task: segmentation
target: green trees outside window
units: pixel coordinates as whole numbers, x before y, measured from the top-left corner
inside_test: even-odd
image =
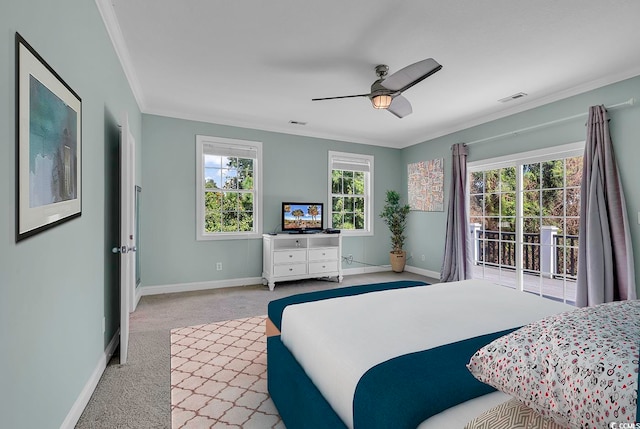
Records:
[[[344,230],[361,230],[365,229],[365,172],[342,170],[334,169],[332,172],[332,212],[331,227]]]
[[[205,196],[204,200],[205,208],[205,233],[226,232],[249,232],[254,231],[254,205],[255,201],[254,188],[254,160],[249,158],[231,157],[212,155],[206,154],[205,159]]]

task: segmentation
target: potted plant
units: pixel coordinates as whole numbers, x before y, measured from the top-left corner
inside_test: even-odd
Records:
[[[405,237],[404,232],[406,225],[406,219],[411,207],[407,204],[400,206],[400,196],[398,192],[389,189],[386,194],[385,206],[384,206],[380,216],[388,227],[391,233],[392,250],[390,252],[390,261],[393,272],[403,272],[406,261],[406,253],[403,249]]]

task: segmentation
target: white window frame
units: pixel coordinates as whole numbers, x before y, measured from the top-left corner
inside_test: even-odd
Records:
[[[261,238],[262,234],[263,193],[262,188],[262,142],[233,139],[200,135],[196,135],[196,240],[228,240]],[[257,154],[254,160],[254,203],[253,222],[254,230],[249,232],[218,232],[208,233],[204,231],[205,220],[204,199],[205,186],[204,165],[205,145],[209,148],[219,148],[222,153],[234,153],[253,152]]]
[[[523,216],[522,209],[522,181],[521,166],[525,164],[548,161],[556,159],[567,158],[584,155],[585,141],[581,141],[542,149],[512,154],[499,157],[469,162],[467,165],[467,186],[466,201],[467,207],[470,207],[469,177],[471,173],[480,171],[493,170],[501,168],[516,167],[519,171],[516,176],[516,226],[517,242],[522,242],[522,227],[521,220]],[[517,272],[515,290],[524,291],[522,273],[522,269],[518,269]],[[520,246],[517,247],[516,259],[521,263],[522,257]]]
[[[333,198],[332,187],[332,172],[334,169],[343,170],[365,172],[365,178],[364,194],[365,204],[365,225],[364,229],[358,230],[341,230],[342,235],[351,236],[370,236],[374,235],[373,207],[374,207],[374,188],[373,184],[374,172],[374,156],[369,155],[332,151],[328,151],[328,195],[327,226],[331,228],[333,212],[332,202]]]

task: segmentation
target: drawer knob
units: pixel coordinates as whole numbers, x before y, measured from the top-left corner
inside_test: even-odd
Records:
[[[294,256],[291,254],[288,256],[291,258]]]
[[[289,271],[293,271],[293,269],[291,268],[289,268]]]

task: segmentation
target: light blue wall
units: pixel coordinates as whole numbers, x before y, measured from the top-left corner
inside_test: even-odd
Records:
[[[225,126],[143,114],[143,143],[142,147],[143,173],[141,244],[142,286],[153,286],[254,277],[260,277],[262,269],[262,245],[260,240],[195,241],[195,136],[198,134],[263,142],[264,232],[270,232],[280,224],[280,202],[290,200],[327,201],[328,189],[328,151],[333,150],[374,155],[375,227],[376,237],[345,237],[343,254],[353,254],[355,260],[378,265],[388,264],[389,238],[388,231],[377,215],[383,208],[385,189],[401,189],[402,170],[399,150],[379,147]],[[223,262],[223,271],[216,271],[215,262]],[[358,268],[364,265],[353,264],[345,268]]]
[[[0,212],[0,426],[8,428],[59,428],[104,354],[105,347],[119,326],[118,291],[108,284],[111,280],[108,251],[112,243],[105,242],[108,221],[105,204],[109,185],[105,179],[107,142],[117,137],[117,120],[125,110],[129,112],[134,135],[140,142],[141,116],[94,2],[85,0],[3,0],[0,7]],[[83,189],[82,216],[15,244],[15,60],[14,35],[17,30],[82,98]],[[103,335],[103,315],[106,319],[107,332]]]
[[[633,97],[636,101],[634,107],[610,111],[610,129],[625,194],[635,257],[636,267],[640,267],[640,230],[637,213],[640,209],[640,169],[638,165],[640,159],[640,76],[530,110],[416,145],[402,150],[403,168],[409,163],[437,158],[445,158],[445,208],[449,197],[451,166],[451,145],[485,138],[579,114],[588,111],[589,106],[598,104],[611,105],[623,102]],[[586,116],[581,118],[518,135],[469,146],[468,162],[586,140]],[[440,272],[445,236],[446,218],[445,213],[412,212],[409,218],[407,251],[415,254],[411,264],[417,267]],[[636,272],[636,282],[640,291],[640,268]],[[402,186],[406,197],[406,173],[404,173]],[[415,255],[426,255],[424,263]]]

